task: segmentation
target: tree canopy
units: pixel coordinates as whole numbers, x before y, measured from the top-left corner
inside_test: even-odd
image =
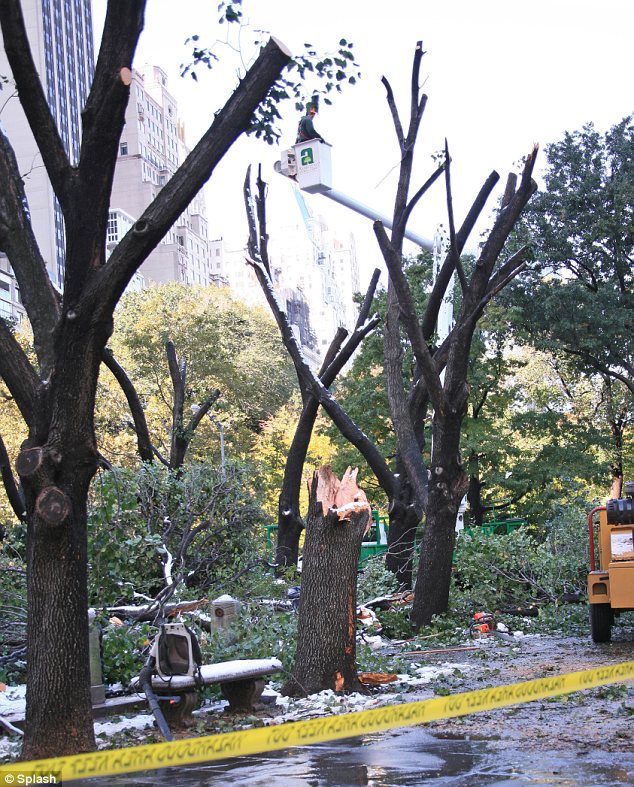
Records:
[[[538,347],[570,356],[581,373],[599,373],[620,381],[634,394],[634,125],[628,116],[605,134],[599,133],[590,122],[579,131],[567,132],[563,139],[546,147],[545,187],[530,204],[522,220],[523,232],[529,234],[534,244],[535,259],[528,274],[514,285],[512,295],[520,309],[519,320],[530,341]]]
[[[245,459],[249,454],[262,423],[274,415],[289,399],[296,385],[293,369],[279,341],[276,327],[270,317],[260,307],[249,307],[233,298],[226,288],[166,284],[126,295],[117,311],[116,327],[110,343],[113,353],[126,370],[145,406],[152,441],[164,456],[169,452],[170,430],[164,426],[169,422],[172,405],[172,388],[165,350],[166,341],[173,342],[180,361],[188,366],[184,408],[186,416],[215,389],[221,392],[210,413],[223,425],[228,454],[235,458]],[[191,451],[193,458],[219,454],[217,427],[205,418],[198,428]],[[110,409],[109,431],[114,435],[129,416],[120,410],[116,413]]]

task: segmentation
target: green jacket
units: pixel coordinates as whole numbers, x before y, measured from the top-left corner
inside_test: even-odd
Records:
[[[299,121],[296,144],[310,140],[315,139],[325,142],[325,141],[319,134],[314,127],[313,121],[310,115],[308,114],[301,118],[300,123]]]

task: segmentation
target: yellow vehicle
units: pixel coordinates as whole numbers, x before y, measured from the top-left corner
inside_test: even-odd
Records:
[[[588,577],[588,596],[592,639],[596,644],[610,641],[614,617],[622,612],[634,610],[634,483],[630,482],[624,485],[626,498],[608,500],[605,507],[599,507],[592,510],[588,516],[590,556],[590,571]],[[598,541],[598,565],[595,557],[594,514],[599,512]]]

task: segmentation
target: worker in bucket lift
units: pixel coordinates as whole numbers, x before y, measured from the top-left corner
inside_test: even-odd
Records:
[[[319,134],[314,127],[313,123],[313,119],[317,112],[317,105],[313,102],[309,102],[306,107],[306,114],[301,119],[298,126],[298,130],[296,144],[314,139],[324,142],[325,141]]]

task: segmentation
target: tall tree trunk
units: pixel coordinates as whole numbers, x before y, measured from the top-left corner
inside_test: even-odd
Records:
[[[26,759],[52,757],[70,749],[74,752],[90,751],[95,748],[90,687],[89,661],[88,657],[86,499],[90,473],[83,472],[83,477],[76,477],[63,487],[72,513],[62,524],[52,525],[33,512],[29,518],[28,530],[27,583],[28,609],[27,646],[27,713],[22,757]]]
[[[469,486],[467,496],[471,516],[470,523],[473,526],[478,527],[482,526],[484,519],[484,507],[482,501],[482,483],[477,473],[477,460],[473,461],[473,471],[469,478]]]
[[[99,364],[111,332],[114,308],[135,272],[206,182],[231,145],[252,123],[253,114],[290,60],[290,52],[273,38],[267,43],[196,146],[105,262],[105,241],[112,183],[130,90],[132,61],[143,22],[145,0],[109,1],[93,83],[82,113],[81,161],[74,165],[69,161],[34,64],[19,0],[0,1],[0,22],[6,52],[22,106],[64,217],[66,232],[65,278],[62,298],[53,288],[32,230],[17,160],[3,131],[0,136],[0,249],[6,253],[19,283],[38,356],[39,374],[29,361],[4,320],[0,317],[0,372],[30,430],[17,464],[25,496],[27,516],[28,625],[27,630],[28,679],[24,758],[71,754],[94,748],[88,660],[86,509],[89,483],[97,467],[94,410]]]
[[[58,336],[57,365],[50,381],[41,385],[29,437],[18,456],[16,467],[24,488],[28,520],[27,537],[27,686],[25,732],[22,756],[27,759],[56,756],[64,752],[90,751],[95,747],[91,701],[88,651],[87,532],[87,498],[89,485],[99,463],[94,430],[94,401],[102,352],[111,330],[111,323],[91,324],[92,315],[78,311],[71,320],[65,320]]]
[[[356,589],[357,569],[362,539],[371,522],[371,508],[364,493],[356,484],[357,471],[347,470],[340,483],[328,467],[322,467],[314,474],[310,497],[304,549],[297,644],[293,674],[281,692],[293,696],[304,696],[327,689],[348,692],[362,690],[356,668]]]
[[[281,567],[296,566],[298,561],[300,536],[304,528],[304,524],[299,507],[301,480],[305,461],[319,407],[318,401],[313,396],[307,396],[303,406],[285,464],[284,475],[278,503],[278,526],[276,556],[276,563]]]
[[[389,517],[388,548],[386,556],[386,568],[394,574],[399,584],[400,589],[404,590],[412,588],[412,565],[415,546],[416,533],[421,521],[420,509],[415,505],[411,488],[406,480],[401,485],[397,494],[390,502]]]
[[[433,446],[426,521],[420,551],[420,559],[416,582],[415,596],[411,616],[412,623],[417,627],[430,624],[433,615],[447,612],[455,539],[455,525],[459,504],[468,488],[468,479],[460,462],[459,451],[462,414],[453,413],[447,418],[435,418]]]
[[[625,421],[623,417],[617,413],[614,400],[612,380],[606,375],[603,376],[606,398],[608,420],[610,427],[612,442],[611,480],[610,499],[619,499],[622,493],[623,477],[623,442],[625,425]]]

